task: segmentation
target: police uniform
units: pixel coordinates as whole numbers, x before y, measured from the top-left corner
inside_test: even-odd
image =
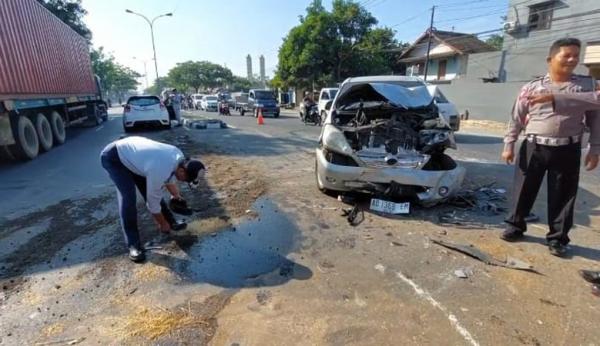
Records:
[[[549,231],[546,238],[549,242],[555,240],[564,245],[569,243],[568,233],[573,224],[573,213],[578,186],[581,161],[581,143],[585,127],[590,129],[590,154],[600,154],[600,120],[594,111],[589,111],[579,107],[570,107],[563,102],[558,110],[553,103],[543,103],[529,106],[527,97],[531,95],[546,93],[558,95],[595,91],[596,81],[587,76],[573,75],[569,81],[553,83],[548,75],[529,82],[523,86],[514,107],[505,138],[505,149],[513,147],[520,133],[524,132],[526,137],[523,141],[516,156],[513,195],[513,204],[505,221],[508,225],[507,231],[522,233],[526,231],[525,217],[529,215],[544,177],[547,172],[548,194],[548,221]]]

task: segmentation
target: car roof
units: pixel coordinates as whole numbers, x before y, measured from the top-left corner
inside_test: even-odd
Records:
[[[347,78],[343,83],[361,83],[384,82],[403,82],[410,81],[419,82],[423,82],[422,78],[412,76],[390,75],[380,75],[378,76],[363,76]]]
[[[133,95],[128,98],[128,100],[132,99],[145,98],[159,98],[158,96],[154,95]]]
[[[335,90],[339,90],[339,88],[335,87],[332,87],[328,88],[322,88],[321,91],[328,91]]]

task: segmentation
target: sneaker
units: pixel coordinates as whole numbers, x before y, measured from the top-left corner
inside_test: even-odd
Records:
[[[550,253],[555,256],[560,257],[561,257],[566,253],[567,249],[566,245],[565,245],[559,242],[561,241],[555,240],[551,240],[548,244]]]
[[[145,259],[145,255],[144,250],[140,248],[137,246],[130,246],[129,249],[129,259],[136,263],[140,263],[144,261]]]
[[[501,234],[500,238],[506,241],[511,242],[518,241],[524,238],[524,232],[518,230],[512,229],[507,229]]]
[[[187,228],[187,224],[186,222],[182,220],[179,220],[172,223],[171,224],[171,229],[174,231],[179,231],[184,230]]]

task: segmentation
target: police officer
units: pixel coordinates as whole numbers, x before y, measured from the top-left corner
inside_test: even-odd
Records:
[[[529,102],[537,94],[569,94],[595,91],[596,85],[592,78],[572,74],[579,62],[581,42],[571,37],[555,41],[550,48],[547,60],[549,73],[524,85],[515,104],[504,141],[505,145],[502,157],[507,163],[512,163],[515,157],[514,145],[523,130],[526,136],[519,149],[515,163],[515,172],[513,194],[513,203],[506,221],[507,227],[500,237],[507,241],[517,241],[523,238],[526,227],[525,217],[530,213],[545,174],[547,173],[548,189],[548,221],[549,231],[546,237],[551,255],[564,256],[569,240],[568,234],[573,224],[573,214],[579,178],[582,134],[586,125],[590,130],[590,147],[584,161],[587,170],[592,170],[598,166],[600,150],[600,118],[580,107],[565,107],[561,102],[561,109],[556,109],[552,103],[544,102]]]
[[[148,209],[152,215],[160,231],[164,233],[185,228],[185,223],[177,222],[163,199],[163,186],[170,193],[173,199],[183,200],[175,181],[187,182],[191,185],[197,185],[199,180],[205,169],[203,164],[199,161],[185,158],[183,154],[177,147],[155,141],[142,137],[132,136],[112,142],[104,148],[101,154],[101,162],[117,189],[120,216],[122,228],[129,251],[129,258],[135,262],[141,262],[145,259],[144,250],[141,245],[137,222],[136,197],[136,187],[144,198]]]

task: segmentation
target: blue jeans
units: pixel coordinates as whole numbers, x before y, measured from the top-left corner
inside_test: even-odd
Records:
[[[115,144],[110,144],[101,152],[101,162],[102,166],[108,173],[111,179],[116,186],[121,224],[125,239],[128,247],[132,246],[141,247],[137,221],[136,192],[136,186],[146,201],[146,178],[136,174],[123,165],[118,155],[117,149]],[[164,200],[161,200],[161,212],[167,221],[171,224],[175,223],[175,219]]]

